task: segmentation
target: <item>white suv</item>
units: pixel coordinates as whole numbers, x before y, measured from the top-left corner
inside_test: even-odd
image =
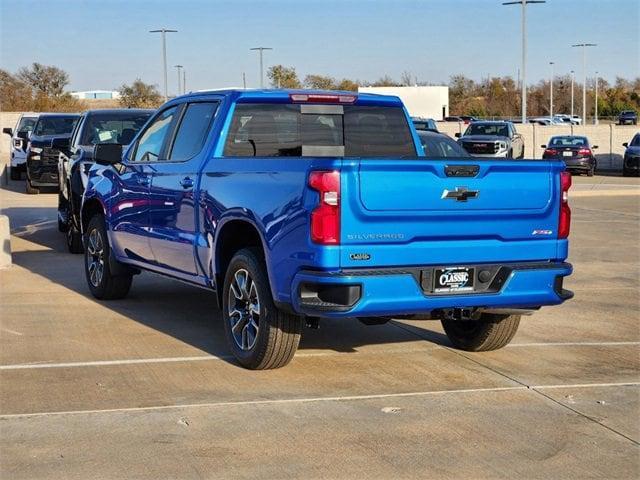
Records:
[[[20,180],[22,172],[26,172],[26,153],[29,136],[39,116],[37,113],[25,113],[20,116],[16,125],[15,129],[7,128],[3,128],[3,132],[11,137],[10,152],[10,176],[12,180]]]

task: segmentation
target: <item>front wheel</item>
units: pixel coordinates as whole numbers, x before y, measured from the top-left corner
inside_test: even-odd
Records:
[[[520,320],[520,315],[513,315],[509,316],[490,314],[483,314],[479,320],[442,320],[442,324],[447,336],[452,343],[454,347],[473,352],[487,351],[499,349],[507,345],[516,334]]]
[[[224,281],[222,312],[226,337],[234,356],[244,367],[257,370],[279,368],[289,363],[297,350],[301,335],[303,318],[277,309],[273,302],[263,259],[256,249],[242,249],[234,255],[227,270]]]
[[[10,170],[10,179],[16,181],[22,180],[21,179],[21,171],[16,167],[11,167]]]
[[[93,296],[99,299],[106,300],[124,298],[129,291],[132,281],[132,274],[128,272],[124,274],[114,275],[111,270],[110,257],[110,247],[103,216],[101,215],[95,215],[90,221],[86,232],[85,241],[86,245],[85,254],[85,272],[88,285]]]
[[[27,178],[25,186],[25,189],[27,194],[32,195],[39,194],[40,192],[39,188],[32,186],[32,185],[29,179]]]

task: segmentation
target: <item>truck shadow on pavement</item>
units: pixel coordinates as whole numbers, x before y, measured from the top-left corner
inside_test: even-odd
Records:
[[[47,280],[75,292],[85,305],[82,311],[86,311],[86,299],[107,308],[125,317],[192,346],[209,354],[229,360],[231,354],[226,343],[220,311],[217,307],[214,293],[154,274],[144,272],[134,277],[132,288],[127,298],[121,300],[100,302],[92,298],[87,288],[82,255],[74,255],[67,252],[64,234],[57,232],[55,208],[6,208],[5,213],[14,218],[48,219],[31,225],[11,227],[14,241],[13,263]],[[343,353],[356,352],[359,346],[382,344],[400,344],[408,342],[429,342],[442,345],[450,345],[445,335],[428,329],[411,327],[416,334],[394,321],[384,325],[366,326],[355,319],[328,320],[321,320],[319,329],[304,328],[300,350],[330,350]],[[72,304],[60,300],[59,307],[69,309],[69,315],[79,314]],[[35,291],[42,291],[47,285],[38,285],[41,281],[33,280]],[[67,302],[75,297],[64,296]]]

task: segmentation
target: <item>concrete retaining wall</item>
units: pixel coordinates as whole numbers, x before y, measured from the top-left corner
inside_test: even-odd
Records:
[[[547,144],[550,138],[555,135],[583,135],[590,139],[591,145],[597,145],[596,156],[599,168],[610,170],[622,170],[622,157],[625,149],[622,144],[631,140],[634,134],[640,131],[639,126],[602,125],[572,126],[545,126],[529,124],[525,125],[516,125],[516,130],[524,136],[526,158],[541,158],[543,153],[542,144]],[[438,122],[438,129],[442,132],[454,137],[455,133],[464,131],[467,126],[462,123],[448,122]]]

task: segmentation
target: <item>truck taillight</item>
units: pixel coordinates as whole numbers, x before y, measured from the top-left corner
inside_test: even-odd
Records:
[[[340,171],[314,171],[310,173],[308,185],[311,188],[319,193],[319,204],[311,213],[311,238],[314,243],[326,245],[332,245],[339,244],[340,240]]]
[[[558,238],[568,238],[570,230],[571,212],[568,202],[568,192],[572,184],[572,178],[569,172],[563,171],[560,175],[561,195],[560,210],[558,230]]]

